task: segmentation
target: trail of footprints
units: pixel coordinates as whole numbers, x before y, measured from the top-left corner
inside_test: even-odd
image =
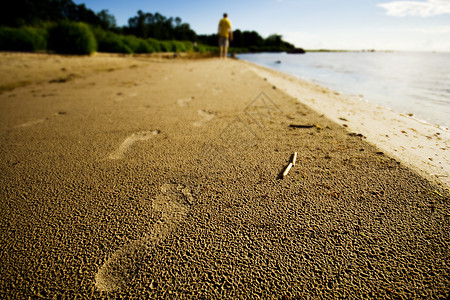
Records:
[[[158,221],[153,225],[152,230],[144,235],[141,239],[133,241],[115,251],[104,263],[99,269],[95,277],[95,285],[98,291],[110,292],[115,291],[119,291],[125,287],[131,282],[138,271],[139,266],[145,259],[149,249],[153,248],[159,241],[165,239],[180,223],[186,215],[190,205],[192,205],[194,200],[190,188],[183,185],[175,184],[165,184],[160,188],[160,192],[152,201],[152,209],[155,214],[160,214]],[[153,131],[144,131],[135,133],[127,137],[118,148],[107,157],[114,160],[123,158],[130,147],[136,142],[149,140],[161,132],[155,130]]]
[[[138,266],[137,264],[143,261],[149,247],[154,247],[157,242],[167,237],[171,231],[178,226],[185,216],[189,207],[193,202],[193,197],[189,187],[176,184],[166,184],[161,187],[159,195],[152,199],[152,207],[154,211],[160,213],[161,217],[153,226],[152,230],[139,240],[133,241],[114,252],[104,263],[99,269],[95,277],[95,285],[99,291],[117,291],[126,286],[129,281],[132,280]],[[119,146],[107,156],[107,159],[114,160],[123,159],[128,151],[136,142],[149,140],[161,133],[158,129],[152,131],[142,131],[134,133],[127,137]],[[193,123],[194,126],[199,127],[212,120],[215,116],[205,110],[198,110],[197,113],[201,119]],[[47,119],[37,119],[19,125],[14,128],[24,128],[34,126],[43,123]],[[195,97],[193,97],[177,100],[179,107],[187,106]]]
[[[192,124],[196,127],[200,127],[204,125],[206,123],[210,121],[214,118],[214,114],[211,113],[206,111],[207,110],[198,110],[197,113],[198,115],[201,119],[197,121],[196,121]],[[194,96],[187,98],[185,98],[177,100],[177,104],[181,107],[189,106],[187,105],[196,98],[192,97]]]

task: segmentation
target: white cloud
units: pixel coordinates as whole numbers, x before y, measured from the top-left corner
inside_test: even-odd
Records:
[[[411,1],[396,1],[385,3],[377,5],[387,10],[388,15],[400,17],[409,16],[429,17],[432,16],[446,14],[450,14],[450,0],[426,0],[425,2]]]

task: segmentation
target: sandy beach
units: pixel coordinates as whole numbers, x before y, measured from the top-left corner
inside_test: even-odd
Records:
[[[120,56],[97,54],[90,57],[77,57],[36,54],[2,53],[0,57],[0,227],[0,296],[6,299],[144,298],[157,299],[444,299],[450,296],[450,225],[448,131],[421,124],[406,117],[390,115],[324,88],[237,60],[169,58],[158,56]],[[298,159],[286,177],[281,176],[296,151]],[[361,111],[372,112],[377,118],[361,120]]]

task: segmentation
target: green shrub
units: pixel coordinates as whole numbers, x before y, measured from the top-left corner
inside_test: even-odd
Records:
[[[201,53],[206,52],[206,46],[202,44],[198,44],[194,46],[194,51],[197,52]]]
[[[58,53],[67,54],[90,54],[97,50],[97,44],[94,36],[90,29],[86,24],[67,21],[63,21],[49,28],[48,48]]]
[[[248,53],[251,51],[247,48],[239,47],[230,47],[228,51],[230,53]]]
[[[93,34],[95,38],[97,43],[105,38],[108,33],[108,32],[104,30],[100,27],[97,27],[91,26],[91,31]]]
[[[140,42],[138,38],[134,36],[130,35],[126,35],[128,36],[122,36],[121,38],[124,44],[127,45],[134,53],[138,49]]]
[[[31,51],[46,50],[47,44],[47,33],[45,29],[28,27],[16,28],[0,27],[0,50],[5,51]]]
[[[155,50],[147,41],[140,39],[138,48],[136,49],[135,53],[151,53],[155,52]]]
[[[163,52],[172,52],[173,46],[171,42],[169,41],[160,41],[159,43],[160,47],[160,51]]]
[[[214,53],[218,53],[219,52],[219,48],[216,46],[210,46],[201,44],[197,44],[194,48],[194,51],[201,53],[210,52]]]
[[[154,48],[145,40],[138,38],[134,36],[129,35],[127,36],[122,37],[123,42],[135,53],[151,53],[155,52]]]
[[[190,52],[194,51],[194,44],[192,42],[188,41],[184,41],[183,43],[184,43],[185,50],[186,52]]]
[[[129,54],[133,53],[133,51],[129,46],[125,44],[122,38],[118,35],[111,32],[107,32],[104,36],[103,38],[98,40],[98,51],[102,52],[115,53],[122,53]]]
[[[124,53],[128,54],[133,53],[132,49],[125,43],[123,37],[116,34],[112,32],[104,31],[101,27],[91,28],[96,39],[98,46],[98,52],[117,53]]]
[[[150,38],[146,40],[149,45],[149,46],[153,48],[155,52],[159,52],[163,51],[161,49],[160,42],[157,40]]]
[[[191,51],[193,50],[193,46],[191,42],[173,41],[160,41],[160,48],[162,52],[184,52]]]
[[[124,36],[116,34],[112,32],[107,32],[102,29],[97,27],[92,29],[93,32],[98,44],[98,52],[121,53],[129,54],[134,53],[152,53],[156,51],[152,44],[151,44],[146,40],[130,35]]]
[[[176,41],[171,41],[172,45],[173,52],[186,52],[186,46],[184,42]]]

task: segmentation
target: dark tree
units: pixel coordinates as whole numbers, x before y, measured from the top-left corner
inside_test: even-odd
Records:
[[[97,14],[98,20],[99,18],[100,26],[104,29],[114,29],[117,27],[116,22],[116,20],[114,16],[109,14],[108,11],[109,10],[103,10],[98,13]]]
[[[67,20],[87,23],[93,25],[104,27],[106,24],[102,18],[111,19],[112,16],[108,16],[105,11],[99,15],[95,14],[92,10],[87,8],[84,4],[77,5],[71,0],[15,0],[11,1],[3,1],[0,5],[0,25],[3,25],[13,27],[18,27],[27,25],[32,26],[37,26],[44,22],[58,22],[63,20]]]
[[[181,18],[177,17],[174,20],[172,17],[168,18],[158,13],[153,14],[151,13],[145,13],[139,10],[136,17],[129,18],[128,27],[123,28],[125,33],[134,35],[143,38],[153,38],[161,40],[189,40],[193,41],[196,40],[196,33],[191,29],[189,24],[182,22]]]

